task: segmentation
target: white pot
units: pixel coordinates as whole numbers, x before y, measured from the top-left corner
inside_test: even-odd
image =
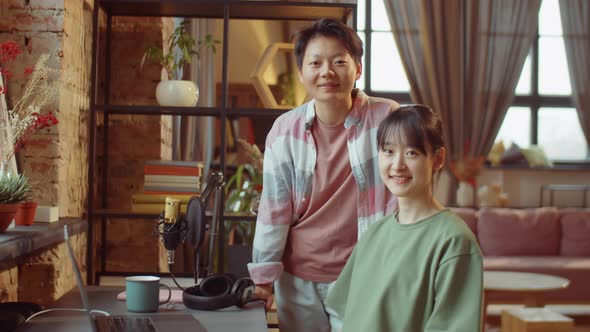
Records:
[[[160,81],[157,86],[156,91],[156,98],[159,105],[163,106],[192,107],[196,105],[199,97],[199,91],[194,82],[183,80],[169,80],[167,81]]]
[[[474,204],[474,188],[467,182],[462,181],[458,183],[458,188],[456,194],[456,200],[457,206],[462,207],[472,207]]]

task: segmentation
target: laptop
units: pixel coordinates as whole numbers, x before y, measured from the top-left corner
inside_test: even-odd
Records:
[[[180,331],[188,330],[196,332],[206,332],[206,330],[192,315],[184,314],[164,314],[152,316],[147,315],[143,316],[125,316],[127,315],[95,316],[92,315],[87,291],[82,279],[82,276],[69,239],[69,233],[67,225],[64,225],[64,237],[69,257],[71,261],[84,308],[90,323],[91,330],[94,332],[130,332],[134,331],[149,332],[159,332],[158,325],[162,331],[169,331],[173,330]]]

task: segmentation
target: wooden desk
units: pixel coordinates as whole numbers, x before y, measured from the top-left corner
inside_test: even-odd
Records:
[[[174,303],[175,309],[166,309],[164,304],[157,313],[149,314],[156,316],[179,314],[190,314],[195,318],[210,332],[266,332],[267,328],[264,307],[262,303],[248,303],[244,308],[232,307],[215,311],[200,311],[187,309],[183,304]],[[89,322],[86,316],[81,313],[62,311],[40,315],[18,328],[16,332],[30,332],[53,331],[51,332],[74,331],[81,332],[90,330]],[[116,295],[125,289],[122,287],[99,286],[87,286],[91,308],[105,311],[111,314],[124,315],[134,315],[127,312],[125,302],[116,300]],[[53,307],[60,308],[82,308],[80,293],[75,289],[58,300]],[[172,332],[182,332],[180,329]]]

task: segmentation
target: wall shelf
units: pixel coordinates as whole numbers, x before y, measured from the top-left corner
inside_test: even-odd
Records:
[[[338,3],[330,3],[318,1],[313,2],[277,1],[220,0],[100,0],[101,5],[114,16],[157,16],[180,17],[219,18],[224,18],[225,7],[230,9],[230,17],[234,19],[285,20],[314,20],[327,17],[339,19],[344,21],[351,16],[356,4],[356,0],[345,0]]]
[[[219,117],[223,114],[221,108],[217,107],[165,107],[153,105],[127,106],[129,105],[96,105],[97,110],[108,114],[131,115],[172,115],[195,116],[204,116]],[[256,116],[267,117],[271,117],[275,118],[280,115],[288,111],[283,109],[246,108],[245,108],[238,108],[234,109],[226,109],[226,115],[234,117],[252,117]]]
[[[143,213],[138,213],[125,210],[109,209],[103,209],[101,210],[95,210],[92,216],[99,217],[115,218],[136,219],[155,219],[159,217],[159,214]],[[223,216],[224,220],[237,220],[256,221],[256,215],[249,213],[238,213],[224,212]],[[209,211],[206,212],[206,217],[211,218],[213,214]]]

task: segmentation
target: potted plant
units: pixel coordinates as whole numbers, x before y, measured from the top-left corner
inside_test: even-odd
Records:
[[[142,67],[146,60],[159,63],[166,71],[168,80],[159,82],[156,89],[156,98],[160,106],[170,106],[191,107],[196,105],[199,95],[199,89],[193,81],[181,80],[182,70],[186,64],[191,64],[193,55],[196,55],[198,60],[201,50],[209,48],[214,54],[216,51],[216,44],[221,43],[217,40],[214,40],[211,35],[207,35],[204,40],[195,41],[186,29],[186,21],[183,21],[174,31],[168,39],[168,47],[166,53],[163,48],[157,47],[150,47],[144,54],[141,61],[140,67]]]
[[[247,212],[257,213],[257,211],[262,185],[262,174],[252,164],[242,164],[237,167],[236,171],[229,179],[225,188],[226,195],[225,210],[232,213]],[[255,223],[243,220],[237,220],[235,221],[226,221],[225,228],[226,234],[228,234],[229,244],[246,245],[251,245],[254,233]]]
[[[19,207],[19,203],[26,200],[29,196],[31,189],[28,179],[23,174],[17,175],[12,174],[9,172],[4,170],[4,167],[0,167],[0,233],[4,233],[15,216]]]
[[[252,145],[241,139],[238,139],[239,144],[247,153],[250,163],[241,164],[237,168],[234,174],[229,178],[225,187],[226,198],[225,205],[225,211],[235,213],[257,213],[262,187],[262,154],[256,145]],[[246,268],[247,263],[251,261],[252,246],[256,223],[250,220],[226,220],[224,224],[224,230],[226,235],[228,247],[226,253],[226,260],[228,263],[228,268],[234,274],[241,277],[248,276],[248,272]]]
[[[0,232],[5,231],[16,213],[17,217],[16,224],[23,224],[20,217],[30,216],[30,221],[24,221],[28,224],[32,223],[37,204],[33,202],[25,202],[29,197],[31,186],[28,178],[23,175],[18,175],[14,161],[14,156],[26,143],[28,136],[59,123],[58,119],[51,111],[43,114],[43,109],[55,100],[61,86],[61,81],[52,79],[60,71],[49,66],[49,54],[42,54],[33,67],[24,67],[26,82],[19,95],[13,96],[11,104],[0,103],[0,205],[3,212],[0,218]],[[6,83],[12,76],[9,66],[21,52],[19,46],[13,41],[8,41],[0,44],[0,82]],[[0,86],[0,99],[4,98],[8,85]]]

